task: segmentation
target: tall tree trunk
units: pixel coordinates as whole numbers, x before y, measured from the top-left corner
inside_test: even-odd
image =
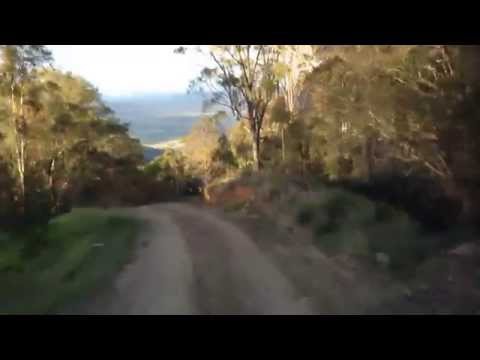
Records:
[[[25,137],[26,125],[26,121],[24,117],[23,104],[23,92],[20,88],[20,96],[19,117],[17,118],[18,122],[17,126],[20,128],[15,132],[18,138],[19,148],[19,170],[19,181],[22,206],[25,210],[25,172],[26,144]]]
[[[18,110],[15,98],[15,83],[12,81],[10,89],[11,91],[10,97],[12,118],[11,116],[11,124],[14,134],[14,139],[15,149],[14,153],[15,159],[15,165],[18,175],[17,185],[18,187],[18,195],[17,202],[19,206],[20,214],[24,215],[25,207],[25,150],[26,144],[22,132],[24,131],[23,106],[23,93],[20,97],[20,105]]]
[[[58,204],[57,203],[57,199],[54,187],[54,183],[55,165],[55,158],[52,158],[50,162],[49,170],[48,175],[48,183],[50,195],[50,200],[52,205],[52,211],[55,212]]]
[[[20,134],[18,141],[18,165],[19,179],[20,193],[23,199],[25,195],[25,142],[22,136]]]
[[[375,139],[371,136],[366,139],[364,152],[366,169],[365,179],[367,182],[370,181],[373,175],[374,167],[374,165]]]
[[[250,123],[250,130],[252,137],[252,149],[253,163],[254,169],[255,171],[259,171],[261,167],[260,162],[260,128],[257,124],[257,121],[254,119],[249,119]]]
[[[285,152],[285,127],[286,126],[282,125],[281,135],[282,145],[282,162],[285,162],[285,157],[286,159]]]
[[[255,135],[252,144],[252,148],[253,160],[254,170],[257,171],[260,169],[260,162],[259,158],[260,146],[259,136]]]

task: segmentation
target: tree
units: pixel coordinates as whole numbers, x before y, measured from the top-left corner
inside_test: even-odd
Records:
[[[291,114],[288,110],[284,96],[278,96],[274,101],[270,112],[270,116],[274,124],[279,124],[280,128],[282,149],[281,150],[282,161],[285,161],[286,157],[285,150],[286,152],[285,145],[285,131],[289,124],[291,119]]]
[[[219,167],[223,170],[229,167],[233,168],[237,167],[237,162],[235,158],[232,150],[228,138],[224,133],[218,139],[216,147],[212,155],[212,159],[214,164],[219,164]]]
[[[477,68],[480,64],[479,47],[475,46],[327,46],[321,47],[318,55],[323,62],[309,74],[304,82],[305,106],[298,123],[302,125],[308,135],[300,138],[309,140],[309,154],[316,162],[323,163],[326,173],[332,177],[342,178],[348,174],[374,181],[377,175],[393,174],[406,179],[413,185],[427,179],[442,187],[443,195],[462,201],[466,210],[471,198],[469,192],[478,177],[479,153],[478,138],[479,134],[478,75]]]
[[[191,89],[206,93],[210,98],[209,105],[215,104],[226,107],[230,110],[238,120],[247,119],[252,140],[252,152],[254,168],[258,170],[260,166],[261,133],[264,119],[267,108],[274,96],[277,82],[273,68],[278,60],[279,52],[274,46],[258,45],[225,45],[223,46],[210,46],[207,53],[214,63],[215,67],[207,67],[203,69],[199,77],[191,83]]]
[[[235,162],[237,163],[238,167],[242,169],[250,166],[252,162],[252,140],[249,132],[249,128],[248,123],[246,119],[237,122],[229,131],[228,136],[228,140],[230,144]]]
[[[176,193],[179,194],[183,184],[186,182],[188,175],[186,167],[186,158],[181,151],[176,150],[172,149],[166,149],[164,153],[149,165],[150,168],[156,168],[155,171],[160,180],[166,180],[174,183],[175,187]]]
[[[4,87],[4,96],[0,96],[0,133],[4,134],[4,140],[0,145],[4,150],[6,164],[10,165],[12,177],[16,180],[17,216],[18,220],[43,221],[54,215],[66,211],[75,193],[82,194],[82,189],[98,185],[97,179],[107,180],[114,179],[119,183],[132,177],[137,173],[136,169],[143,160],[142,148],[138,140],[130,138],[127,125],[120,122],[103,102],[97,89],[82,78],[51,69],[34,69],[28,78],[24,78],[14,90],[12,103],[10,88]],[[12,71],[8,66],[9,62],[1,62],[6,74]]]
[[[278,79],[278,92],[279,98],[272,110],[272,117],[274,121],[280,124],[282,147],[282,160],[285,161],[285,139],[286,135],[285,132],[289,124],[295,120],[303,107],[305,98],[304,93],[304,81],[306,77],[320,62],[316,55],[316,47],[312,45],[278,45],[276,50],[280,53],[278,61],[274,66],[274,70],[275,74]]]
[[[183,152],[187,156],[188,160],[193,168],[198,169],[200,174],[206,174],[209,168],[212,164],[214,160],[213,155],[217,149],[223,131],[220,127],[220,123],[221,115],[210,117],[202,117],[197,123],[193,125],[192,129],[189,134],[185,137]]]
[[[418,86],[418,81],[414,80],[407,86],[407,80],[416,74],[419,69],[409,68],[408,61],[418,57],[414,52],[418,47],[402,46],[343,46],[339,47],[328,47],[323,50],[323,63],[312,72],[307,81],[309,89],[309,117],[318,117],[320,126],[313,126],[322,138],[327,150],[326,163],[335,164],[337,160],[348,156],[351,160],[364,159],[360,162],[364,176],[368,179],[373,171],[375,147],[378,142],[388,143],[392,150],[389,154],[402,163],[408,162],[422,166],[439,176],[447,175],[448,170],[444,165],[443,156],[431,141],[436,136],[430,131],[433,129],[425,117],[421,118],[419,110],[415,105],[415,99],[423,95]]]
[[[9,93],[10,103],[10,128],[13,132],[15,165],[17,174],[19,194],[20,211],[23,212],[25,207],[25,179],[27,151],[27,142],[26,138],[28,130],[29,120],[25,111],[26,105],[24,101],[26,88],[35,77],[38,68],[52,60],[51,53],[47,50],[45,46],[37,45],[2,45],[0,48],[0,72],[1,76],[2,90]]]
[[[106,155],[110,160],[111,165],[117,159],[125,160],[131,164],[140,163],[142,157],[140,144],[128,136],[128,127],[122,124],[114,117],[113,112],[104,105],[98,92],[94,87],[83,79],[72,75],[53,70],[39,71],[35,85],[37,110],[31,117],[31,132],[28,138],[34,151],[35,155],[31,160],[42,166],[37,171],[37,183],[41,182],[38,174],[45,173],[45,186],[50,195],[51,212],[56,213],[68,194],[93,180],[101,170],[95,165],[99,162],[104,162]],[[98,156],[99,152],[105,156]]]

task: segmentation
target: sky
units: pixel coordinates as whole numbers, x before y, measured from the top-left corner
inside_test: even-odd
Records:
[[[199,55],[192,52],[186,55],[174,54],[173,50],[179,45],[49,45],[48,48],[52,50],[56,68],[66,71],[70,71],[74,74],[82,76],[98,88],[104,96],[128,96],[142,94],[175,93],[185,93],[190,80],[196,77],[202,68],[207,64],[206,60]]]

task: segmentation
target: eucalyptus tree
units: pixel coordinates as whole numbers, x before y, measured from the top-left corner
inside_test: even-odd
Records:
[[[205,48],[197,48],[201,52],[207,55],[213,65],[205,67],[200,74],[191,84],[191,90],[206,94],[209,98],[207,105],[215,105],[228,108],[238,120],[247,119],[250,132],[252,139],[252,152],[254,169],[258,170],[261,166],[260,158],[261,144],[261,134],[267,109],[275,95],[278,84],[278,80],[275,74],[274,68],[279,59],[280,53],[276,46],[262,45],[224,45],[220,46],[209,46]],[[176,52],[185,52],[185,48],[179,48]]]

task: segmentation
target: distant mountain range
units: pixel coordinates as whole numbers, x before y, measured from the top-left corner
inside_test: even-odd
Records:
[[[131,135],[140,139],[143,144],[155,144],[179,138],[187,134],[190,130],[192,126],[201,116],[220,110],[220,108],[209,109],[208,113],[203,112],[203,106],[204,98],[199,95],[193,94],[150,94],[146,95],[139,95],[116,97],[104,97],[105,102],[112,108],[121,120],[129,123]],[[233,124],[234,120],[230,118],[223,122],[224,128],[228,128]]]

